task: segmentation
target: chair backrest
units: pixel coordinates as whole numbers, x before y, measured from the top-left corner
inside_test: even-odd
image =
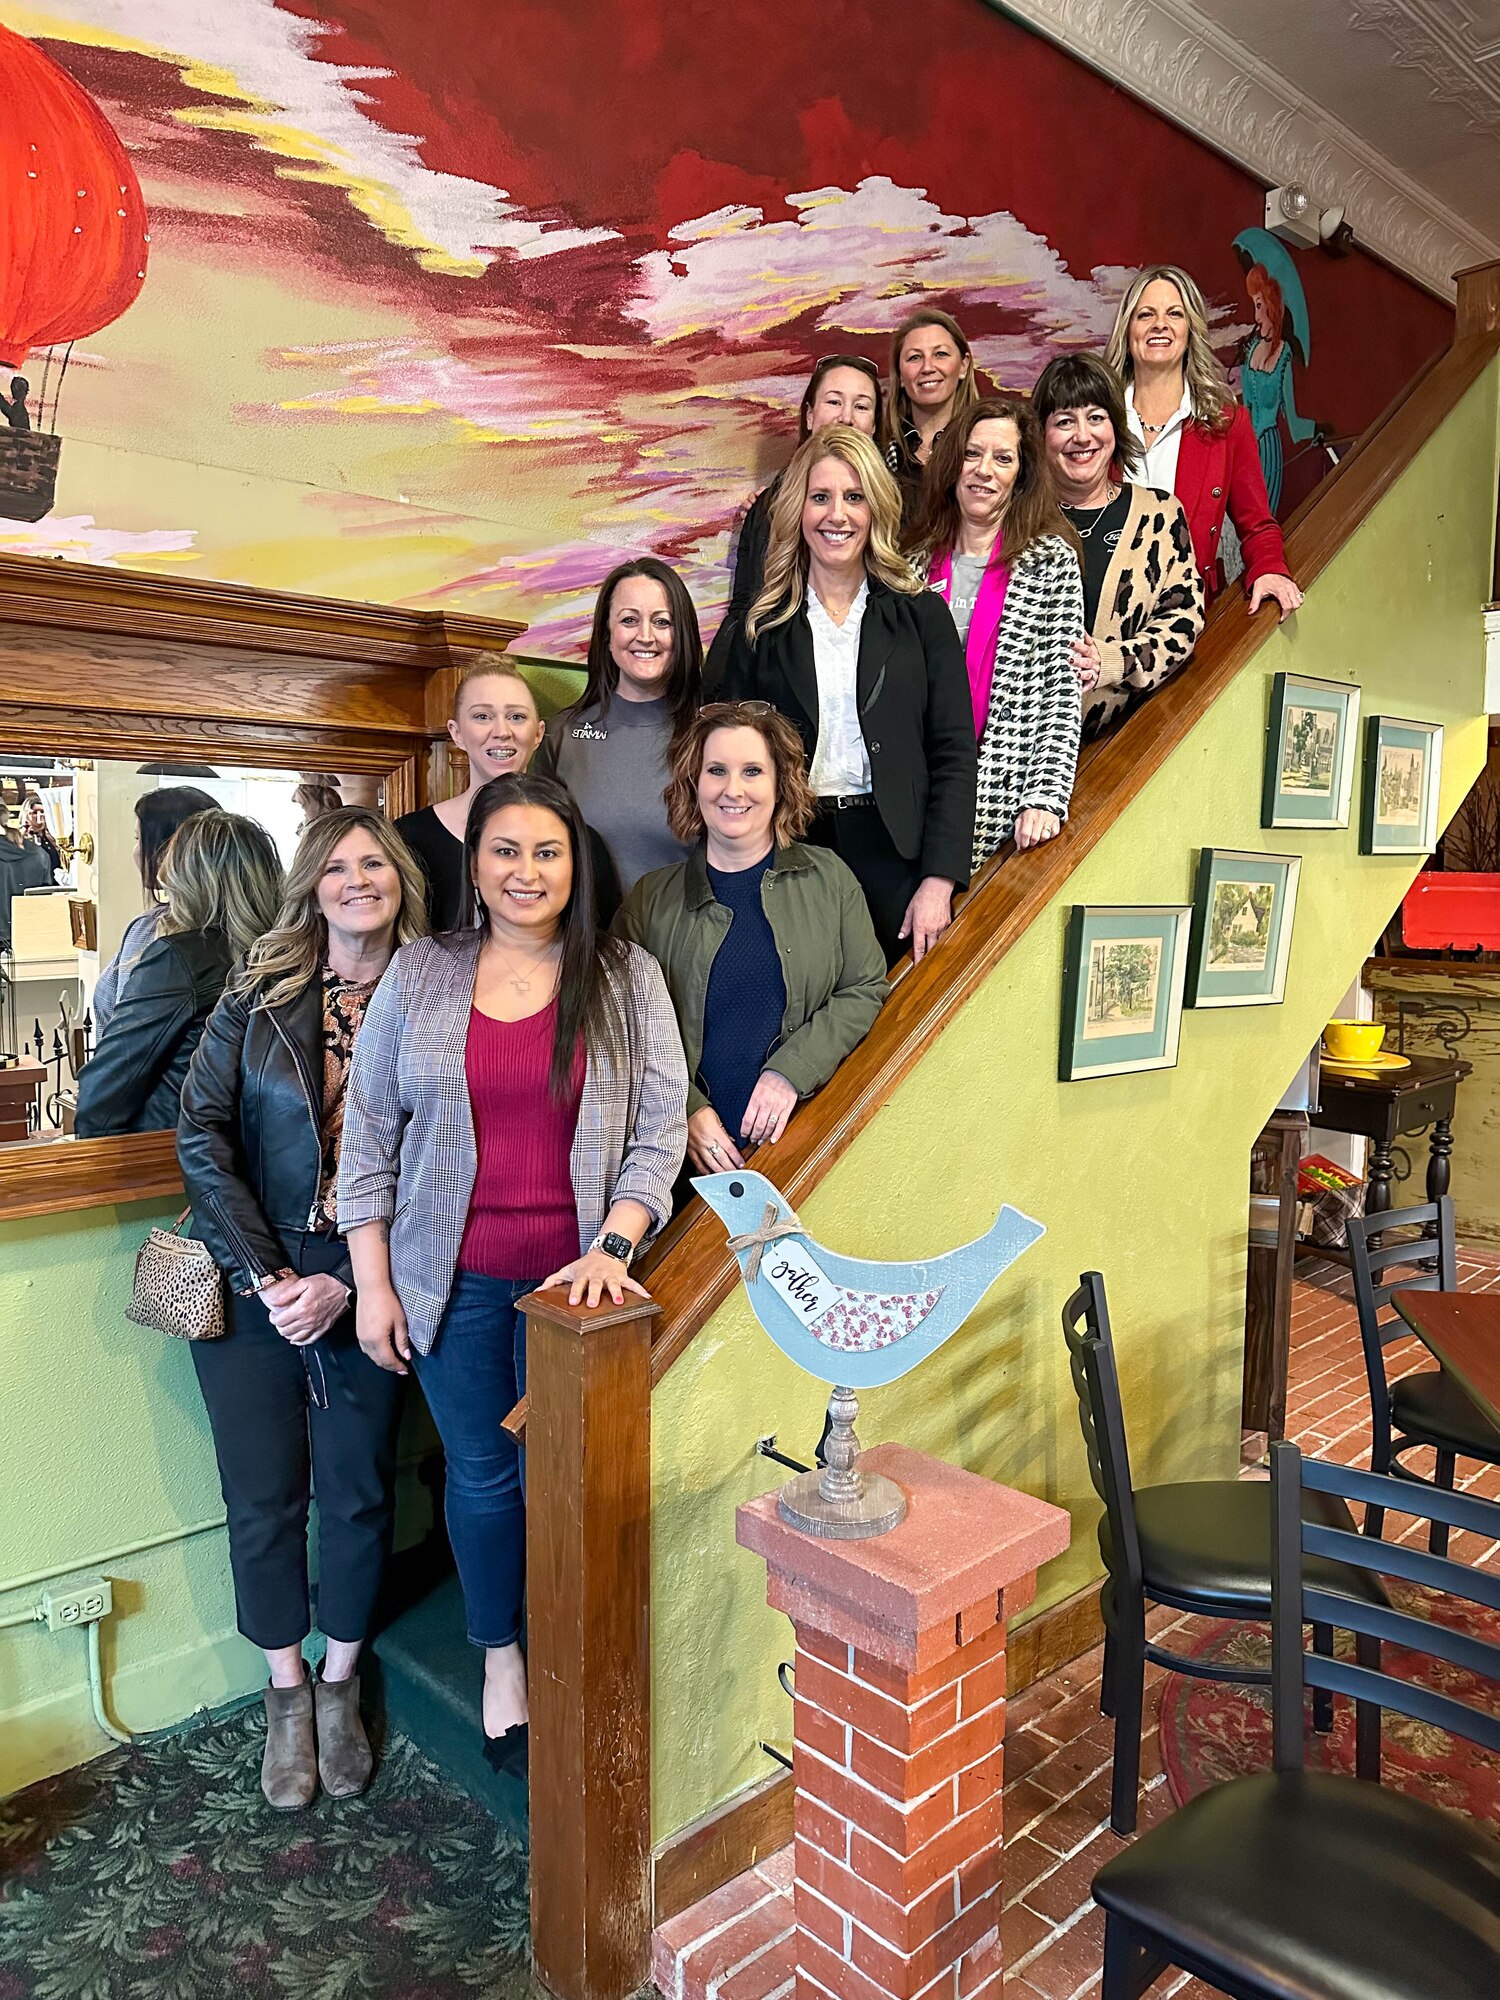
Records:
[[[1142,1575],[1121,1396],[1102,1273],[1085,1272],[1061,1314],[1091,1479],[1107,1516],[1110,1572],[1129,1593],[1139,1592]]]
[[[1404,1542],[1388,1542],[1303,1517],[1303,1492],[1318,1492],[1471,1530],[1488,1541],[1500,1540],[1500,1503],[1303,1456],[1295,1445],[1283,1441],[1272,1446],[1272,1658],[1273,1760],[1276,1770],[1296,1770],[1304,1763],[1303,1691],[1306,1686],[1331,1690],[1457,1733],[1493,1751],[1500,1751],[1500,1716],[1361,1662],[1303,1652],[1303,1622],[1409,1648],[1500,1683],[1500,1646],[1388,1604],[1354,1598],[1308,1583],[1303,1557],[1312,1556],[1428,1587],[1500,1612],[1500,1575]]]
[[[1456,1228],[1452,1198],[1446,1195],[1436,1202],[1350,1218],[1347,1227],[1349,1257],[1362,1346],[1371,1396],[1373,1425],[1378,1456],[1388,1449],[1390,1440],[1389,1393],[1382,1349],[1411,1331],[1389,1303],[1395,1290],[1456,1290]],[[1422,1231],[1420,1240],[1391,1240],[1392,1232],[1414,1227]],[[1373,1249],[1371,1237],[1382,1239]]]

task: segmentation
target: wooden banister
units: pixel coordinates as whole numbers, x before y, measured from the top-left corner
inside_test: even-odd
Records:
[[[527,1321],[527,1532],[532,1950],[537,1978],[562,2000],[627,2000],[649,1977],[650,1891],[650,1332],[657,1309],[652,1301],[630,1297],[623,1306],[572,1307],[561,1288],[522,1299]]]
[[[1059,838],[1020,857],[1008,845],[980,872],[938,948],[917,965],[898,969],[893,990],[869,1035],[818,1095],[798,1111],[781,1142],[756,1152],[755,1161],[793,1204],[806,1197],[994,969],[1275,629],[1274,607],[1248,619],[1243,589],[1236,584],[1215,604],[1191,664],[1112,736],[1085,748],[1067,825]],[[1500,263],[1460,274],[1457,337],[1414,381],[1293,516],[1287,532],[1288,563],[1302,587],[1312,584],[1500,350]],[[651,1381],[659,1382],[738,1281],[737,1261],[726,1251],[723,1225],[695,1200],[662,1238],[642,1273],[661,1309],[651,1353]]]

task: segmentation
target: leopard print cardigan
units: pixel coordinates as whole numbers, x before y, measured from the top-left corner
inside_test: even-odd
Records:
[[[1105,733],[1167,681],[1190,660],[1205,617],[1203,583],[1194,554],[1187,516],[1176,497],[1132,484],[1130,508],[1105,575],[1092,634],[1101,654],[1102,672],[1097,686],[1083,697],[1083,737],[1087,740]]]

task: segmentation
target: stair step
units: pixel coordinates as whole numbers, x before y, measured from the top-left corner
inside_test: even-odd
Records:
[[[525,1840],[529,1821],[525,1781],[490,1770],[482,1751],[482,1653],[467,1641],[463,1596],[459,1579],[453,1574],[399,1616],[370,1642],[372,1695],[384,1713],[388,1727],[407,1737],[456,1785]]]

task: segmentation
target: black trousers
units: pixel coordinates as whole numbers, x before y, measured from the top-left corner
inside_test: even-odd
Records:
[[[909,942],[898,936],[910,900],[921,880],[918,863],[904,859],[895,848],[872,797],[866,803],[842,810],[820,802],[812,827],[804,837],[807,842],[834,850],[854,874],[863,889],[878,939],[890,966],[907,953]]]
[[[311,1629],[307,1535],[310,1496],[318,1502],[319,1624],[326,1637],[352,1643],[368,1636],[393,1532],[396,1442],[405,1380],[371,1363],[357,1345],[352,1307],[313,1345],[296,1347],[278,1335],[260,1298],[229,1295],[226,1301],[227,1334],[220,1340],[194,1343],[191,1352],[211,1424],[226,1510],[239,1631],[266,1651],[302,1643]],[[310,1233],[288,1244],[289,1261],[302,1276],[330,1269],[342,1259],[337,1239]]]

